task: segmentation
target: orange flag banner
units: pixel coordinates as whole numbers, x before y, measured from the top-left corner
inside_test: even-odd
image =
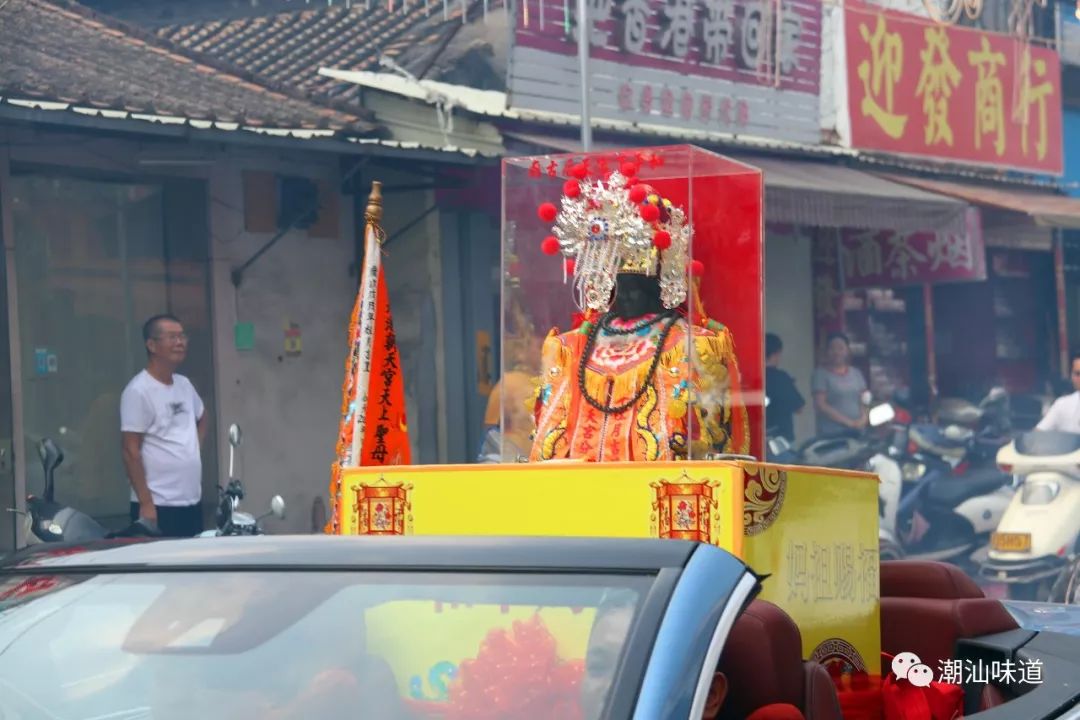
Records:
[[[381,183],[375,181],[366,211],[365,252],[359,292],[351,315],[348,338],[349,349],[343,386],[342,415],[330,487],[331,514],[324,532],[331,534],[340,533],[342,514],[349,505],[341,494],[342,470],[347,467],[379,465],[402,465],[411,463],[403,380],[386,285],[381,262],[381,245],[384,235],[379,223],[382,215]]]

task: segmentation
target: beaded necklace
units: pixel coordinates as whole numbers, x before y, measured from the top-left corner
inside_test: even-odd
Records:
[[[609,335],[631,335],[639,332],[659,322],[667,317],[667,313],[663,312],[657,314],[650,318],[646,318],[631,326],[622,328],[612,326],[611,321],[614,317],[613,313],[606,314],[601,320],[599,324],[603,331]]]
[[[615,313],[609,312],[597,323],[589,328],[588,338],[578,366],[578,384],[580,393],[590,405],[601,412],[608,415],[621,413],[633,406],[644,394],[653,381],[665,345],[669,335],[679,318],[679,314],[672,310],[668,310],[651,319],[645,324],[633,330],[635,332],[651,325],[665,318],[670,318],[660,334],[655,353],[645,380],[631,399],[624,403],[614,407],[603,404],[591,396],[586,388],[585,375],[588,361],[591,357],[601,326],[608,326]],[[629,332],[616,330],[615,334],[629,334]]]

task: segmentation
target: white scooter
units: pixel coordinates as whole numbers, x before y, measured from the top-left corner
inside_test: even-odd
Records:
[[[987,556],[991,534],[1006,511],[1015,493],[1014,482],[996,468],[980,468],[957,476],[946,462],[936,462],[932,468],[907,461],[908,432],[899,427],[888,450],[871,457],[867,468],[879,476],[879,551],[882,560],[913,559],[952,562],[973,575]]]
[[[984,577],[1010,585],[1010,596],[1019,599],[1039,600],[1048,597],[1056,578],[1080,552],[1080,434],[1037,430],[1025,433],[999,451],[997,461],[1002,471],[1022,479],[1022,489],[1013,499],[992,537],[990,555],[980,570]]]

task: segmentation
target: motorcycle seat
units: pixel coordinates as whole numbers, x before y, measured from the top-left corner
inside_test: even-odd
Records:
[[[910,439],[921,449],[943,458],[962,458],[967,450],[966,441],[957,439],[951,438],[940,428],[933,425],[921,424],[912,427],[909,434]]]
[[[995,467],[977,469],[960,476],[947,475],[936,479],[928,490],[927,499],[930,503],[939,504],[949,507],[954,507],[971,498],[991,493],[1010,482],[1011,478],[1001,472]]]
[[[966,400],[955,398],[945,398],[940,401],[937,413],[938,421],[945,424],[975,425],[983,419],[985,412],[982,408]]]

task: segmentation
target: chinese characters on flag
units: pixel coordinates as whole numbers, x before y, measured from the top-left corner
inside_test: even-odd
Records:
[[[1056,51],[1027,45],[1012,37],[964,28],[938,25],[919,17],[848,2],[845,29],[852,143],[855,147],[1056,174],[1063,172],[1060,66]]]

